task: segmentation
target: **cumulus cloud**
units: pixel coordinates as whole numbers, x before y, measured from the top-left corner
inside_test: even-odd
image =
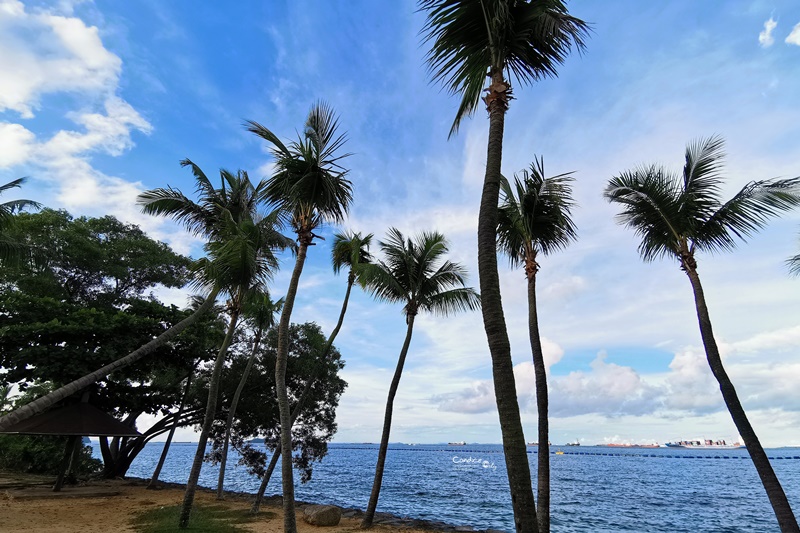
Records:
[[[794,26],[794,27],[789,35],[785,40],[786,43],[795,45],[800,46],[800,23]]]
[[[764,27],[763,31],[759,33],[758,40],[760,44],[763,48],[768,48],[774,44],[774,38],[772,35],[773,30],[777,27],[777,22],[771,17],[766,21],[764,23]]]
[[[72,15],[74,2],[65,1],[49,9],[37,8],[28,9],[18,0],[0,0],[0,113],[16,113],[23,120],[32,118],[41,107],[44,96],[65,93],[77,95],[75,108],[65,113],[65,118],[75,124],[75,129],[62,129],[45,138],[21,124],[7,121],[0,122],[0,170],[23,165],[36,169],[31,175],[35,180],[47,183],[51,198],[42,199],[79,214],[97,215],[112,214],[127,222],[139,224],[155,238],[169,241],[179,253],[188,253],[197,241],[170,225],[140,213],[134,201],[143,188],[140,184],[104,174],[93,167],[91,157],[96,154],[119,156],[134,147],[133,132],[150,134],[153,128],[145,118],[118,94],[122,60],[104,47],[97,28]]]
[[[21,125],[12,123],[0,122],[0,169],[13,166],[22,163],[27,160],[30,156],[35,138],[34,134]]]
[[[121,68],[121,59],[104,48],[96,27],[88,26],[79,18],[62,16],[45,11],[28,12],[23,4],[16,0],[0,0],[0,72],[4,72],[0,79],[0,112],[9,109],[15,111],[25,118],[32,118],[42,95],[59,92],[99,92],[112,93],[116,88]]]

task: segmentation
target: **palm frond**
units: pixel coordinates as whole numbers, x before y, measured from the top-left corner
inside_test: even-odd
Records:
[[[462,99],[450,132],[451,136],[456,132],[462,119],[471,115],[478,106],[487,75],[493,71],[508,72],[517,83],[528,84],[545,77],[557,76],[556,67],[563,63],[573,48],[583,52],[590,27],[580,19],[570,16],[562,0],[539,0],[535,2],[499,0],[419,0],[419,11],[427,12],[426,22],[421,31],[424,44],[430,44],[430,49],[426,56],[429,74],[434,82],[442,82],[449,94],[460,94]]]
[[[753,181],[744,186],[737,194],[724,204],[705,221],[691,238],[694,247],[699,250],[712,251],[723,251],[733,249],[737,238],[744,241],[766,225],[769,220],[800,205],[800,177],[787,179]]]
[[[254,122],[249,122],[249,130],[270,142],[273,147],[275,172],[260,189],[260,197],[272,204],[292,213],[292,226],[299,231],[310,231],[324,222],[341,222],[346,215],[352,202],[352,185],[346,177],[348,172],[338,162],[351,154],[337,154],[346,140],[346,136],[337,134],[338,120],[331,107],[323,102],[318,102],[313,105],[299,139],[286,146],[270,131]]]
[[[564,248],[577,238],[577,232],[570,211],[575,204],[572,198],[572,172],[560,174],[549,178],[545,178],[543,158],[537,158],[531,165],[529,171],[523,171],[520,176],[515,176],[515,185],[513,189],[507,179],[501,178],[501,204],[498,211],[498,248],[508,256],[513,267],[520,264],[529,256],[540,252],[546,255]]]
[[[412,238],[405,238],[397,228],[390,228],[385,239],[379,242],[384,259],[365,265],[359,273],[359,283],[376,298],[389,302],[404,303],[403,312],[407,317],[421,311],[431,312],[442,315],[467,309],[475,309],[477,296],[472,289],[466,288],[466,270],[462,265],[442,259],[448,250],[447,242],[443,235],[437,232],[423,232]]]
[[[332,264],[334,272],[338,274],[343,267],[348,266],[352,269],[358,269],[359,266],[372,262],[373,258],[369,250],[374,236],[372,233],[363,236],[358,232],[343,232],[341,233],[335,233],[331,252],[332,256]]]
[[[653,165],[624,172],[610,180],[604,192],[604,197],[610,202],[620,204],[624,209],[616,217],[619,223],[631,228],[643,239],[638,249],[645,261],[651,261],[669,254],[677,254],[681,239],[685,235],[681,232],[680,207],[678,201],[681,191],[675,187],[676,179],[662,167]]]

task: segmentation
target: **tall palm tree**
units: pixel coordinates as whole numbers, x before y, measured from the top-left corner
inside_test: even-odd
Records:
[[[412,239],[406,239],[397,228],[389,228],[386,241],[378,242],[385,259],[365,267],[360,274],[360,283],[377,298],[389,302],[402,303],[407,326],[406,336],[400,352],[396,368],[389,390],[379,452],[371,495],[361,526],[366,529],[372,526],[380,492],[391,427],[394,400],[411,340],[415,318],[419,312],[428,312],[443,316],[463,310],[477,310],[480,306],[480,297],[474,289],[466,287],[466,271],[463,266],[445,259],[448,249],[447,241],[439,232],[424,232]]]
[[[338,154],[347,138],[337,133],[338,120],[332,108],[323,102],[316,102],[307,116],[303,132],[298,139],[286,145],[267,128],[253,121],[247,121],[247,129],[267,141],[274,159],[275,172],[267,182],[262,197],[289,214],[291,224],[297,235],[298,246],[296,260],[279,323],[276,362],[276,393],[280,412],[284,525],[285,533],[296,533],[296,520],[294,508],[294,488],[291,456],[292,452],[291,415],[285,379],[288,353],[289,326],[298,285],[308,250],[317,235],[313,232],[325,222],[341,223],[352,201],[352,185],[346,177],[347,171],[338,162],[349,154]]]
[[[422,30],[431,47],[426,60],[433,79],[444,83],[450,93],[463,96],[449,135],[456,133],[462,119],[472,114],[479,105],[482,92],[488,92],[483,99],[489,113],[489,132],[485,175],[478,222],[478,263],[483,319],[492,360],[494,387],[502,435],[516,530],[527,533],[538,530],[524,435],[521,423],[508,336],[502,307],[497,266],[496,243],[497,214],[501,169],[504,120],[512,94],[510,77],[523,85],[557,75],[557,68],[574,48],[583,51],[588,24],[570,15],[563,0],[419,0],[420,10],[427,12],[427,21]],[[491,80],[488,88],[484,88],[487,77]]]
[[[645,166],[624,172],[610,180],[604,194],[606,199],[623,207],[618,217],[619,222],[633,229],[642,239],[639,250],[644,262],[668,256],[674,257],[689,279],[693,291],[701,336],[710,368],[719,384],[723,399],[760,477],[783,532],[799,532],[798,525],[781,485],[749,421],[731,381],[724,368],[714,336],[707,306],[697,270],[696,252],[732,251],[739,239],[744,241],[764,226],[768,220],[800,204],[800,178],[750,182],[729,200],[723,203],[720,198],[722,179],[723,139],[716,136],[687,145],[683,175],[671,173],[658,165]]]
[[[41,204],[30,200],[19,199],[0,203],[0,265],[5,264],[13,263],[20,260],[23,249],[20,244],[8,238],[7,234],[7,230],[12,224],[14,219],[13,215],[22,210],[28,208],[40,209]],[[0,186],[0,195],[10,189],[20,187],[25,182],[26,178],[19,178]]]
[[[498,221],[498,248],[508,256],[513,267],[524,266],[527,282],[529,333],[535,377],[538,418],[538,467],[537,516],[540,533],[548,533],[550,529],[550,485],[548,399],[547,378],[539,330],[536,297],[536,276],[539,270],[538,255],[546,255],[564,248],[577,237],[574,224],[571,218],[571,209],[574,204],[571,197],[573,179],[570,172],[545,179],[543,157],[531,163],[530,171],[523,171],[522,178],[515,177],[514,188],[505,178],[501,182],[501,202]]]
[[[325,366],[334,341],[341,329],[348,305],[351,290],[363,265],[371,263],[372,259],[369,249],[373,237],[371,233],[363,236],[358,232],[335,233],[332,249],[332,261],[334,272],[338,274],[343,267],[349,266],[347,287],[344,299],[337,323],[330,335],[316,365],[316,368],[307,381],[302,392],[291,413],[291,421],[293,425],[311,394],[312,388]],[[280,444],[274,452],[267,469],[264,475],[251,508],[251,513],[258,513],[263,496],[281,453]]]
[[[196,283],[228,295],[229,322],[225,338],[218,352],[208,386],[209,394],[203,423],[193,464],[190,472],[180,516],[179,528],[187,528],[208,438],[216,413],[220,380],[225,358],[236,328],[245,300],[250,293],[265,290],[267,281],[279,265],[274,250],[287,248],[291,243],[277,231],[281,213],[275,211],[264,216],[259,210],[266,184],[263,180],[256,185],[251,182],[246,172],[240,171],[235,174],[225,170],[220,170],[221,186],[216,189],[201,169],[189,160],[183,160],[182,166],[190,166],[195,177],[200,201],[195,202],[176,189],[170,187],[143,192],[138,200],[146,213],[167,216],[181,223],[191,232],[207,239],[205,246],[207,256],[196,262]]]
[[[263,333],[275,324],[275,315],[280,312],[284,302],[282,298],[277,301],[273,302],[268,293],[253,292],[244,303],[243,312],[251,323],[255,331],[251,352],[230,405],[225,430],[217,488],[217,499],[223,499],[224,493],[223,489],[229,442],[235,415],[242,392],[257,355]]]

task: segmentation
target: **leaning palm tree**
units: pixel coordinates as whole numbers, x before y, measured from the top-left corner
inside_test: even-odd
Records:
[[[20,199],[0,203],[0,265],[16,263],[22,258],[24,247],[19,243],[8,237],[7,231],[13,223],[14,219],[14,214],[24,209],[29,208],[39,209],[42,204],[29,200]],[[13,188],[20,187],[25,182],[26,178],[20,178],[0,186],[0,195],[5,192]]]
[[[275,315],[280,312],[283,305],[283,298],[273,302],[268,293],[262,292],[252,292],[244,303],[243,312],[253,327],[255,332],[250,355],[232,399],[226,423],[217,488],[217,499],[223,499],[224,493],[223,489],[229,442],[235,415],[242,392],[259,350],[263,333],[275,324]]]
[[[444,83],[450,93],[463,96],[449,135],[456,132],[463,118],[472,114],[483,100],[489,113],[489,131],[485,176],[478,221],[478,263],[483,319],[492,360],[495,395],[501,428],[516,530],[525,533],[538,530],[524,435],[521,423],[508,336],[501,300],[496,252],[496,230],[505,114],[512,96],[510,77],[520,84],[528,84],[557,74],[557,68],[574,48],[583,49],[588,27],[583,21],[570,16],[563,0],[419,0],[420,9],[427,12],[427,21],[422,30],[431,47],[426,60],[433,79]],[[487,75],[491,83],[484,89]]]
[[[280,412],[284,525],[285,533],[296,533],[296,520],[294,508],[294,489],[292,465],[292,423],[285,377],[287,363],[289,326],[300,276],[302,272],[308,249],[317,235],[313,232],[325,222],[341,222],[346,214],[352,201],[352,185],[346,177],[347,171],[338,162],[350,154],[338,154],[346,139],[344,135],[337,134],[338,120],[332,108],[323,102],[316,102],[308,114],[303,132],[298,139],[286,145],[267,128],[253,121],[247,121],[247,129],[267,141],[274,159],[275,173],[268,180],[262,197],[289,214],[291,225],[296,233],[298,245],[296,259],[279,324],[276,360],[276,393]]]
[[[146,213],[167,216],[181,223],[190,231],[207,239],[205,249],[207,256],[196,262],[195,281],[197,285],[228,295],[229,322],[226,335],[216,357],[209,382],[207,406],[195,456],[189,476],[179,521],[179,528],[187,528],[208,438],[216,413],[221,373],[245,300],[250,293],[265,289],[267,281],[279,265],[274,251],[292,244],[276,230],[280,220],[280,212],[275,211],[265,216],[260,211],[261,196],[267,185],[263,180],[255,186],[244,171],[234,174],[225,170],[220,170],[221,186],[216,189],[200,168],[189,160],[184,160],[181,165],[190,166],[196,179],[200,202],[195,202],[176,189],[170,187],[144,192],[138,198]]]
[[[765,226],[768,220],[800,204],[800,178],[750,182],[729,200],[723,203],[720,198],[722,179],[723,140],[716,136],[687,145],[683,175],[672,173],[658,165],[645,166],[624,172],[610,180],[604,194],[606,199],[623,207],[618,217],[619,222],[633,229],[642,239],[639,249],[642,258],[647,262],[667,256],[674,257],[689,279],[693,291],[701,336],[710,368],[719,385],[723,399],[761,479],[782,532],[799,532],[798,525],[782,487],[749,421],[731,381],[724,368],[713,333],[709,313],[697,269],[696,252],[732,251],[739,238],[743,241]]]
[[[389,389],[379,452],[371,494],[361,527],[368,528],[372,526],[380,492],[391,427],[394,399],[398,388],[411,339],[416,316],[420,312],[428,312],[443,316],[463,310],[477,310],[480,306],[480,297],[474,289],[466,287],[466,271],[463,266],[444,259],[449,249],[444,235],[437,232],[423,232],[413,239],[406,239],[399,230],[390,227],[386,240],[378,243],[385,258],[361,270],[359,282],[377,298],[385,301],[405,304],[402,311],[405,316],[407,331],[399,356],[395,372]]]
[[[538,255],[546,255],[564,248],[576,238],[575,226],[571,218],[572,199],[571,172],[545,178],[543,157],[531,163],[530,171],[522,171],[522,177],[515,177],[514,188],[505,178],[501,182],[501,200],[498,223],[498,248],[507,255],[513,267],[523,266],[527,280],[529,337],[534,368],[538,417],[538,460],[537,516],[540,533],[550,532],[550,485],[548,399],[547,378],[539,330],[536,297],[536,275],[539,270]]]
[[[337,323],[330,335],[312,373],[309,377],[291,413],[291,424],[293,425],[309,398],[313,387],[327,363],[327,359],[334,341],[342,326],[347,309],[352,287],[364,265],[371,263],[372,257],[369,251],[373,234],[362,235],[358,232],[335,233],[332,249],[332,261],[334,272],[339,273],[343,267],[349,266],[347,287]],[[266,489],[281,453],[280,443],[272,456],[251,508],[252,515],[258,513]]]

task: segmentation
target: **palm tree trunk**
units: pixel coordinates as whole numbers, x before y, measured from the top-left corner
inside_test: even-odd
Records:
[[[327,340],[326,345],[311,375],[305,385],[304,389],[291,414],[291,424],[293,425],[303,407],[310,396],[311,390],[316,380],[319,376],[323,368],[332,347],[332,345],[342,326],[347,309],[352,287],[355,281],[355,277],[351,270],[348,280],[346,292],[337,324]],[[269,481],[274,470],[282,448],[280,443],[272,457],[267,470],[262,480],[251,510],[252,514],[258,513],[262,499]]]
[[[284,522],[284,533],[296,533],[297,529],[294,505],[294,491],[292,461],[292,421],[285,378],[288,356],[288,341],[290,320],[299,282],[306,256],[310,237],[301,236],[295,265],[285,299],[284,305],[279,324],[275,375],[276,391],[280,415],[281,435],[282,475]]]
[[[502,435],[505,459],[514,516],[516,533],[529,533],[538,532],[538,527],[525,439],[520,416],[509,341],[503,312],[497,263],[496,235],[505,110],[507,104],[503,98],[494,98],[489,106],[490,122],[485,179],[482,193],[478,224],[478,265],[480,285],[482,315],[492,361],[494,389]],[[492,86],[503,83],[502,72],[495,69],[492,74]]]
[[[539,529],[540,533],[549,533],[550,529],[550,457],[549,448],[548,389],[546,371],[539,329],[536,298],[536,273],[528,274],[528,303],[529,333],[535,377],[536,394],[538,417],[538,451],[537,455],[538,469],[538,484],[536,509]]]
[[[404,364],[411,340],[415,315],[409,314],[407,318],[408,324],[406,337],[399,356],[395,373],[389,390],[385,412],[384,422],[372,490],[366,511],[361,524],[364,529],[372,527],[381,487],[390,434],[394,400],[400,381]]]
[[[722,395],[726,405],[751,458],[768,496],[782,533],[799,533],[800,529],[781,485],[755,432],[752,427],[742,406],[734,387],[723,366],[717,345],[714,338],[710,319],[699,277],[694,268],[685,268],[693,289],[700,330],[709,365],[719,384]]]
[[[236,327],[241,306],[235,305],[231,313],[231,319],[226,336],[216,358],[209,384],[208,398],[204,420],[200,435],[196,452],[186,487],[179,520],[179,527],[183,529],[187,528],[202,465],[206,446],[216,413],[220,382],[224,361]]]
[[[238,404],[244,387],[255,360],[263,331],[263,328],[259,327],[254,340],[252,351],[233,398],[231,404],[226,424],[220,467],[216,497],[220,500],[224,499],[224,492],[223,488],[227,458],[231,429]]]
[[[130,365],[149,355],[174,338],[185,329],[198,320],[200,316],[213,306],[220,288],[214,288],[205,301],[195,312],[148,343],[127,355],[99,369],[53,391],[23,406],[0,418],[0,432],[16,423],[29,418],[48,409],[58,402],[72,395],[107,376],[112,372]]]
[[[276,466],[278,460],[281,456],[281,447],[280,443],[274,452],[264,476],[263,477],[251,509],[251,514],[255,514],[259,512],[260,506],[267,486],[270,480]]]
[[[159,461],[146,488],[151,490],[158,488],[158,480],[165,461],[175,432],[177,428],[187,400],[189,395],[191,382],[194,372],[193,367],[187,378],[185,387],[177,415],[171,427],[160,456]]]

